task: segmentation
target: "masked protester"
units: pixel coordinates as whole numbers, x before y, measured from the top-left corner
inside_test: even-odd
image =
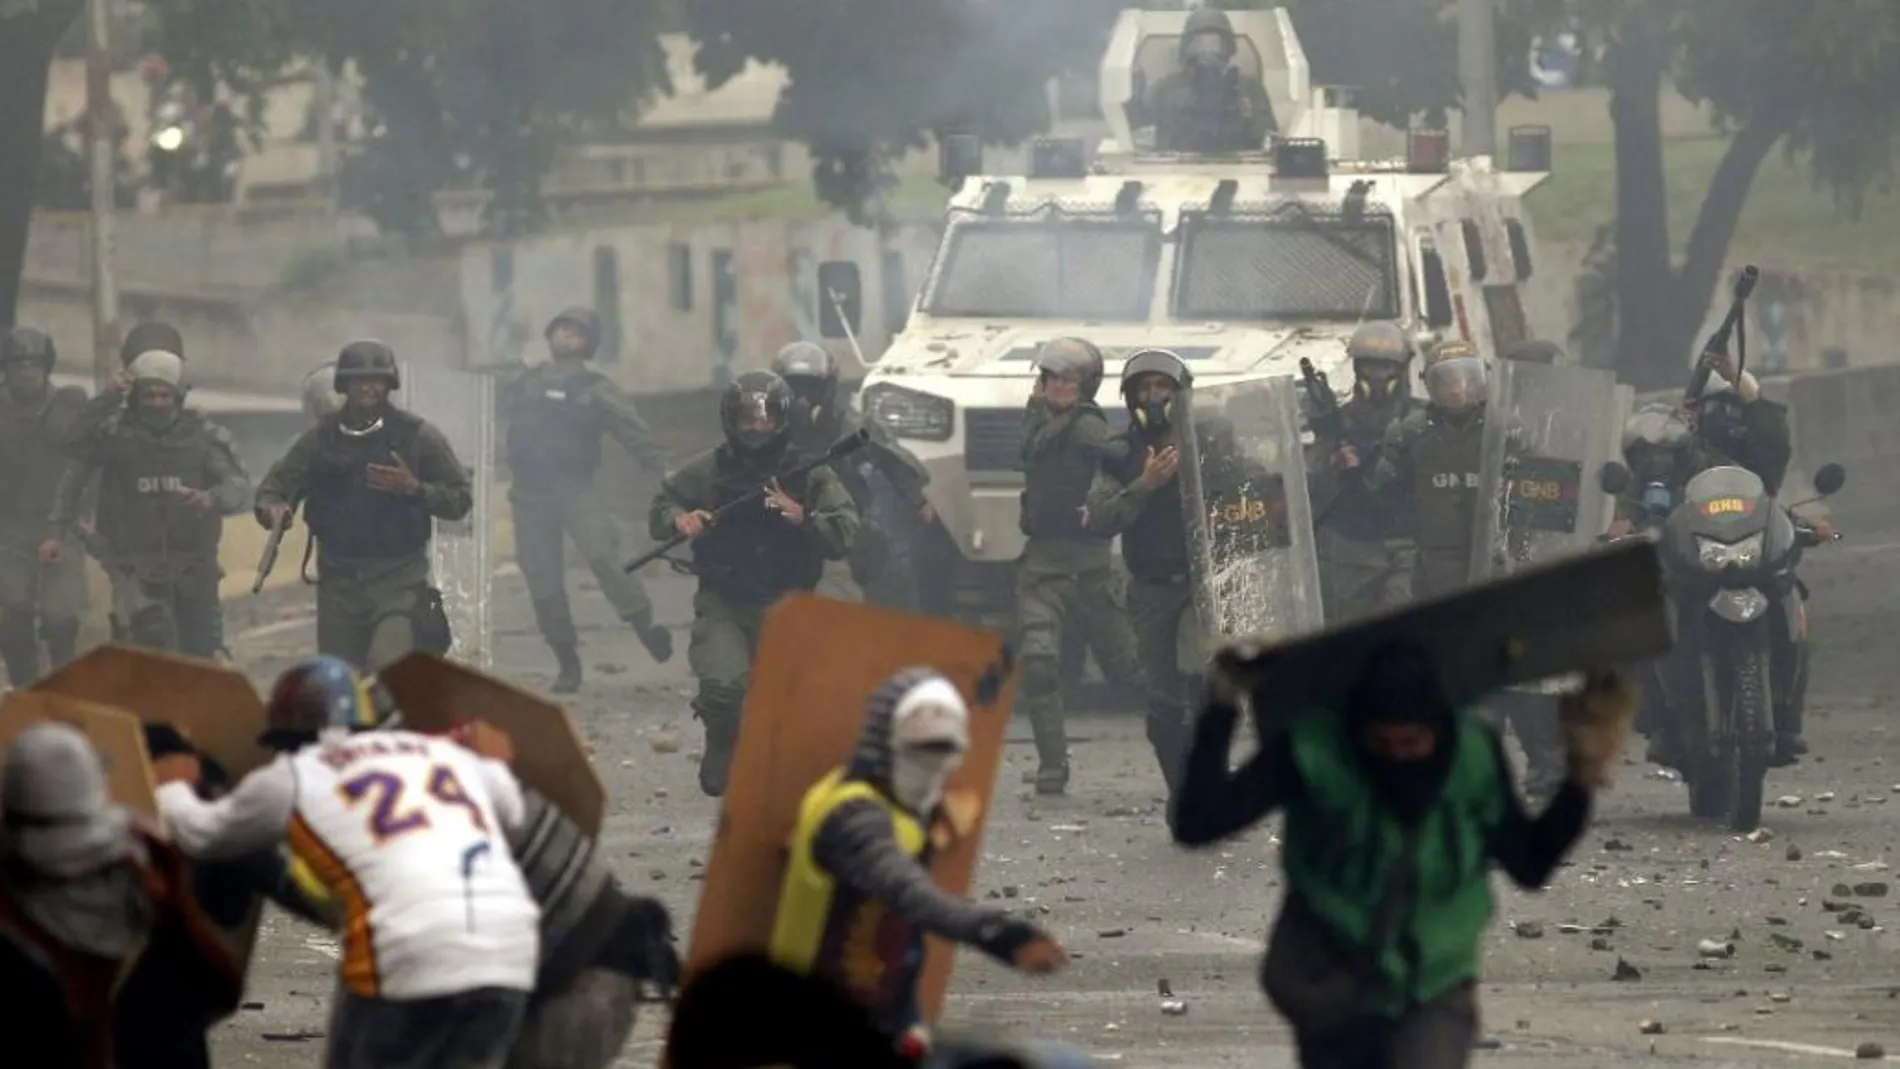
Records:
[[[1468,343],[1453,341],[1439,344],[1423,373],[1429,402],[1390,427],[1368,485],[1374,492],[1391,493],[1412,516],[1417,548],[1411,594],[1421,600],[1447,594],[1468,585],[1483,454],[1485,412],[1488,395],[1488,376],[1485,364]]]
[[[395,354],[384,342],[365,339],[342,348],[332,381],[333,392],[345,398],[341,409],[301,436],[258,487],[254,508],[258,523],[268,529],[301,506],[318,545],[317,640],[319,651],[371,669],[388,665],[417,647],[442,654],[452,645],[439,593],[431,584],[428,548],[436,520],[457,521],[473,509],[473,490],[467,471],[440,430],[417,415],[393,406],[388,395],[401,385]]]
[[[99,425],[77,449],[61,481],[40,556],[42,564],[56,567],[67,555],[66,543],[79,531],[83,498],[97,480],[96,532],[89,541],[111,578],[116,628],[135,645],[209,658],[223,645],[219,555],[224,517],[241,512],[251,493],[251,484],[235,453],[229,434],[199,413],[184,408],[184,362],[174,353],[155,350],[139,355],[126,369],[133,380],[125,410]]]
[[[1091,529],[1087,502],[1098,475],[1128,462],[1129,443],[1114,436],[1095,398],[1105,370],[1101,352],[1085,339],[1063,338],[1046,343],[1036,357],[1038,377],[1027,407],[1021,458],[1024,475],[1020,525],[1027,538],[1017,572],[1017,626],[1021,644],[1021,701],[1034,735],[1039,765],[1034,781],[1038,794],[1057,795],[1066,791],[1070,771],[1062,691],[1062,654],[1066,628],[1079,627],[1107,678],[1131,692],[1145,692],[1133,632],[1113,590],[1109,554],[1110,536]]]
[[[1477,1033],[1480,947],[1494,909],[1489,873],[1495,864],[1522,888],[1540,888],[1581,834],[1596,790],[1625,738],[1634,695],[1614,674],[1594,674],[1583,693],[1563,699],[1569,775],[1549,806],[1533,820],[1520,806],[1499,737],[1475,715],[1444,703],[1433,664],[1415,645],[1397,644],[1376,654],[1340,709],[1310,709],[1270,736],[1239,772],[1228,772],[1237,707],[1232,694],[1210,695],[1171,822],[1176,842],[1193,848],[1216,844],[1281,808],[1286,812],[1282,857],[1286,891],[1261,973],[1266,994],[1292,1025],[1303,1069],[1386,1069],[1465,1066]]]
[[[1155,151],[1175,153],[1227,153],[1261,151],[1268,134],[1277,132],[1277,124],[1267,91],[1257,78],[1245,75],[1234,63],[1238,41],[1227,13],[1212,7],[1198,7],[1188,15],[1177,53],[1178,70],[1155,83],[1143,100],[1144,124],[1154,128]]]
[[[617,532],[594,478],[601,461],[601,438],[609,434],[654,477],[665,475],[666,457],[631,401],[612,381],[589,366],[602,342],[603,328],[599,315],[590,308],[570,307],[557,314],[544,331],[551,355],[547,364],[527,370],[500,393],[512,482],[510,496],[517,555],[539,627],[557,662],[554,693],[573,693],[582,685],[583,669],[565,584],[564,538],[571,538],[612,606],[657,662],[673,656],[673,633],[654,622],[652,604],[639,577],[624,571]]]
[[[54,722],[27,727],[9,746],[0,775],[0,988],[7,992],[10,1062],[52,1069],[209,1069],[206,1029],[236,1009],[241,993],[241,965],[198,904],[189,867],[158,833],[109,800],[103,764],[84,736],[68,725]]]
[[[340,1069],[401,1069],[418,1063],[501,1069],[518,1032],[538,966],[538,911],[505,838],[522,830],[526,814],[519,788],[507,767],[444,739],[400,731],[360,734],[374,725],[375,710],[363,680],[342,660],[322,656],[294,667],[278,679],[267,706],[268,728],[257,741],[279,755],[216,801],[206,801],[181,782],[159,788],[158,803],[179,846],[194,857],[239,856],[285,843],[345,907],[341,996],[333,1010],[325,1065]]]
[[[1088,528],[1096,534],[1120,537],[1123,560],[1130,576],[1126,600],[1146,695],[1146,731],[1171,797],[1176,789],[1189,738],[1189,719],[1196,688],[1188,676],[1198,670],[1192,654],[1201,648],[1180,482],[1177,415],[1178,395],[1192,381],[1188,367],[1176,354],[1165,350],[1143,350],[1132,355],[1122,370],[1121,391],[1132,421],[1123,437],[1128,451],[1097,483],[1088,500]]]
[[[865,448],[829,465],[853,499],[862,521],[848,559],[827,563],[817,593],[840,600],[860,600],[874,589],[895,591],[898,608],[916,604],[915,576],[892,576],[893,547],[908,541],[913,527],[891,531],[870,524],[876,505],[872,476],[877,476],[896,495],[901,512],[923,524],[934,523],[935,513],[924,494],[930,475],[918,459],[897,444],[885,427],[873,419],[860,419],[840,401],[837,362],[825,348],[811,342],[795,342],[779,350],[771,369],[785,381],[793,393],[793,450],[802,458],[816,458],[841,439],[867,428],[872,435]]]
[[[934,671],[913,667],[894,674],[872,694],[853,758],[809,789],[799,808],[770,943],[771,959],[794,972],[827,978],[868,1011],[884,1034],[920,1054],[929,1046],[916,998],[927,934],[977,948],[1003,963],[1031,973],[1051,973],[1067,962],[1061,947],[1043,931],[1003,910],[977,906],[938,888],[927,871],[934,853],[970,830],[975,815],[946,798],[946,789],[968,746],[968,707],[954,684]],[[878,925],[878,939],[855,938],[867,925]]]
[[[720,404],[725,443],[694,458],[664,480],[648,514],[653,539],[688,536],[698,580],[688,660],[699,684],[692,708],[706,729],[706,744],[698,774],[703,792],[721,796],[738,731],[746,684],[767,610],[787,592],[813,590],[821,579],[825,560],[845,560],[857,536],[859,517],[850,495],[830,468],[820,467],[799,478],[788,475],[799,459],[791,447],[793,394],[783,379],[768,370],[742,374],[727,389]],[[764,488],[765,495],[715,521],[714,511]]]
[[[26,688],[40,677],[40,643],[44,642],[50,667],[56,668],[75,657],[80,620],[88,604],[82,556],[75,553],[47,567],[36,558],[67,459],[63,443],[87,404],[84,391],[75,387],[54,388],[49,378],[57,358],[52,339],[37,329],[17,327],[0,336],[0,456],[6,459],[0,466],[0,654],[12,686]]]
[[[1413,353],[1411,342],[1397,322],[1372,322],[1360,327],[1347,343],[1354,374],[1352,397],[1339,407],[1345,434],[1341,439],[1315,442],[1315,451],[1323,455],[1313,493],[1322,521],[1316,531],[1326,620],[1336,623],[1364,617],[1408,602],[1414,554],[1412,514],[1390,485],[1375,491],[1368,478],[1376,471],[1388,432],[1417,410],[1407,379]]]

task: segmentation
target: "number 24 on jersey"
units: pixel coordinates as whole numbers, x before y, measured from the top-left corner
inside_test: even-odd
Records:
[[[460,808],[477,830],[487,833],[488,826],[481,809],[470,797],[449,765],[437,764],[430,769],[419,800],[409,793],[412,783],[388,771],[370,771],[342,782],[337,789],[346,805],[352,808],[369,803],[369,830],[377,846],[415,831],[433,827],[432,811],[440,814],[443,807]]]

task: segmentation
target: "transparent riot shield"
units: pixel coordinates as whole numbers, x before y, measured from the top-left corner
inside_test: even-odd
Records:
[[[1198,387],[1185,391],[1177,406],[1182,413],[1180,477],[1197,613],[1209,640],[1251,636],[1278,641],[1320,629],[1324,620],[1296,388],[1290,376],[1238,384]]]
[[[402,388],[391,396],[441,430],[472,477],[474,506],[466,520],[453,522],[437,521],[430,551],[433,581],[440,590],[454,637],[449,657],[484,669],[492,663],[492,630],[490,611],[493,566],[490,551],[494,497],[495,410],[494,383],[490,377],[446,368],[405,364],[402,368]]]
[[[1481,582],[1592,547],[1613,518],[1614,500],[1600,489],[1599,477],[1605,463],[1618,458],[1622,418],[1628,400],[1610,372],[1598,369],[1503,361],[1493,367],[1472,563],[1474,580]]]

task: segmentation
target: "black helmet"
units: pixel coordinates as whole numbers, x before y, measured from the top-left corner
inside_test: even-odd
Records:
[[[1412,358],[1413,348],[1402,327],[1392,321],[1373,321],[1365,324],[1356,329],[1347,343],[1347,356],[1356,364],[1363,361],[1393,364],[1403,368]]]
[[[1564,358],[1564,351],[1556,343],[1539,339],[1527,339],[1512,346],[1504,353],[1504,358],[1511,361],[1549,365],[1559,364]]]
[[[752,371],[740,375],[725,390],[721,403],[721,421],[726,439],[734,448],[746,452],[764,452],[783,445],[791,434],[790,417],[794,395],[783,378],[770,371]],[[748,416],[756,420],[769,421],[769,428],[742,428],[741,424]]]
[[[128,365],[144,352],[157,350],[170,353],[181,358],[186,356],[181,335],[175,327],[163,322],[153,321],[136,324],[127,334],[120,348],[121,365]]]
[[[1033,362],[1043,376],[1076,378],[1080,384],[1082,401],[1093,401],[1097,394],[1104,374],[1104,361],[1101,351],[1093,344],[1083,339],[1072,337],[1052,339],[1042,345]]]
[[[259,745],[286,750],[301,745],[325,729],[336,727],[363,730],[376,726],[378,720],[376,706],[364,679],[346,662],[333,656],[317,656],[295,665],[278,678],[267,703],[265,731],[259,736]]]
[[[835,398],[838,376],[837,362],[831,353],[821,346],[812,342],[800,341],[785,345],[772,360],[771,370],[785,380],[797,398],[804,400],[816,407],[829,407]]]
[[[587,339],[583,358],[591,358],[598,349],[602,339],[602,322],[596,310],[582,306],[570,306],[563,309],[551,319],[544,330],[544,339],[551,341],[554,331],[558,326],[567,325],[577,328]]]
[[[49,335],[37,329],[28,327],[15,327],[8,331],[0,341],[0,365],[10,364],[19,361],[30,361],[38,363],[43,370],[50,372],[57,359],[56,347]]]
[[[1191,385],[1191,373],[1182,359],[1174,352],[1162,349],[1144,349],[1136,352],[1125,363],[1121,377],[1121,391],[1126,405],[1136,426],[1144,430],[1161,431],[1170,425],[1174,398],[1158,403],[1144,403],[1137,395],[1137,381],[1147,375],[1161,375],[1171,382],[1177,392]]]
[[[371,338],[350,343],[340,351],[333,377],[333,388],[336,393],[345,393],[349,381],[362,378],[382,378],[387,379],[392,390],[400,388],[400,371],[394,352],[386,343]]]
[[[1216,61],[1224,67],[1232,58],[1236,50],[1235,32],[1227,14],[1218,7],[1201,6],[1188,13],[1179,42],[1179,58],[1184,67]],[[1220,53],[1201,52],[1197,40],[1202,34],[1219,33],[1222,42]]]

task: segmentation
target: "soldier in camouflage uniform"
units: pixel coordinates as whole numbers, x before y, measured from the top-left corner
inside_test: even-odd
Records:
[[[1061,658],[1065,627],[1081,627],[1100,669],[1111,682],[1130,691],[1145,692],[1134,636],[1112,587],[1108,536],[1089,529],[1087,502],[1096,477],[1106,468],[1118,467],[1128,456],[1128,442],[1115,438],[1095,398],[1104,374],[1103,356],[1093,344],[1074,337],[1045,343],[1036,359],[1038,378],[1027,408],[1021,458],[1025,478],[1020,523],[1027,540],[1018,565],[1017,602],[1021,666],[1021,703],[1032,728],[1040,763],[1034,781],[1039,794],[1065,793],[1070,771],[1061,687]]]
[[[1179,70],[1151,86],[1143,102],[1146,119],[1155,127],[1156,151],[1186,153],[1230,153],[1262,150],[1267,135],[1278,130],[1269,96],[1257,80],[1243,75],[1233,63],[1238,43],[1229,17],[1216,7],[1198,7],[1188,16],[1179,44]]]
[[[838,400],[838,370],[834,357],[820,345],[799,341],[786,346],[776,355],[771,369],[786,381],[794,396],[792,450],[803,460],[821,455],[839,440],[868,427],[872,435],[866,447],[829,465],[852,497],[861,522],[848,559],[828,562],[816,592],[840,600],[860,600],[890,565],[892,541],[905,537],[906,532],[880,530],[867,522],[873,507],[873,490],[866,467],[883,477],[906,511],[926,523],[934,521],[934,514],[923,492],[930,478],[923,465],[875,421],[860,419]]]
[[[13,687],[28,687],[39,677],[39,645],[43,640],[51,666],[56,668],[75,657],[78,632],[87,601],[83,557],[75,553],[50,566],[43,566],[36,557],[66,462],[65,437],[87,403],[85,392],[77,387],[53,388],[49,376],[58,356],[50,336],[30,328],[14,328],[0,339],[0,457],[6,458],[0,465],[0,654]]]
[[[79,444],[63,476],[40,555],[43,564],[59,564],[79,523],[82,500],[95,477],[98,482],[95,546],[112,581],[117,631],[133,644],[208,658],[218,653],[222,636],[219,551],[225,516],[242,512],[251,492],[250,482],[234,452],[228,432],[182,404],[185,393],[183,361],[173,353],[149,349],[126,368],[132,381],[125,409],[94,427]]]
[[[655,476],[665,475],[665,456],[631,400],[607,378],[587,366],[602,341],[602,323],[592,308],[570,307],[557,314],[545,328],[551,359],[547,365],[527,370],[501,392],[502,418],[507,427],[507,457],[513,476],[510,497],[517,556],[540,630],[558,662],[554,693],[572,693],[580,688],[583,669],[565,584],[564,537],[571,538],[618,615],[633,631],[656,661],[668,661],[673,653],[672,633],[654,622],[652,604],[639,577],[624,570],[617,532],[593,477],[601,461],[601,435],[608,434]]]
[[[258,522],[268,528],[301,505],[318,546],[317,639],[319,650],[370,670],[380,669],[419,646],[445,652],[448,645],[438,594],[431,585],[428,548],[436,519],[454,521],[466,518],[474,504],[470,478],[444,434],[420,417],[391,405],[387,395],[401,385],[395,354],[384,342],[364,339],[341,349],[333,379],[333,391],[346,396],[343,408],[300,437],[258,488],[255,505]]]
[[[1328,439],[1314,443],[1321,462],[1316,464],[1313,494],[1321,521],[1316,532],[1326,621],[1339,624],[1408,602],[1412,567],[1411,514],[1390,492],[1374,492],[1366,478],[1376,470],[1387,431],[1415,410],[1407,379],[1413,348],[1401,327],[1393,322],[1373,322],[1358,328],[1347,345],[1354,370],[1353,396],[1339,408],[1345,434],[1341,440]]]
[[[1486,365],[1469,343],[1449,340],[1438,345],[1423,371],[1429,402],[1390,427],[1367,486],[1375,492],[1390,492],[1413,517],[1417,549],[1412,585],[1413,598],[1423,600],[1446,595],[1469,585],[1478,491],[1481,483],[1488,376]]]
[[[727,388],[720,406],[725,443],[692,459],[664,480],[650,510],[650,533],[655,540],[689,537],[698,581],[688,659],[699,688],[691,706],[705,727],[706,743],[699,771],[701,789],[710,796],[722,796],[765,611],[787,592],[815,589],[827,560],[844,560],[854,543],[860,519],[849,493],[829,467],[818,467],[800,479],[779,479],[798,463],[791,448],[793,391],[771,371],[743,373]],[[763,489],[766,496],[713,522],[715,510]]]

